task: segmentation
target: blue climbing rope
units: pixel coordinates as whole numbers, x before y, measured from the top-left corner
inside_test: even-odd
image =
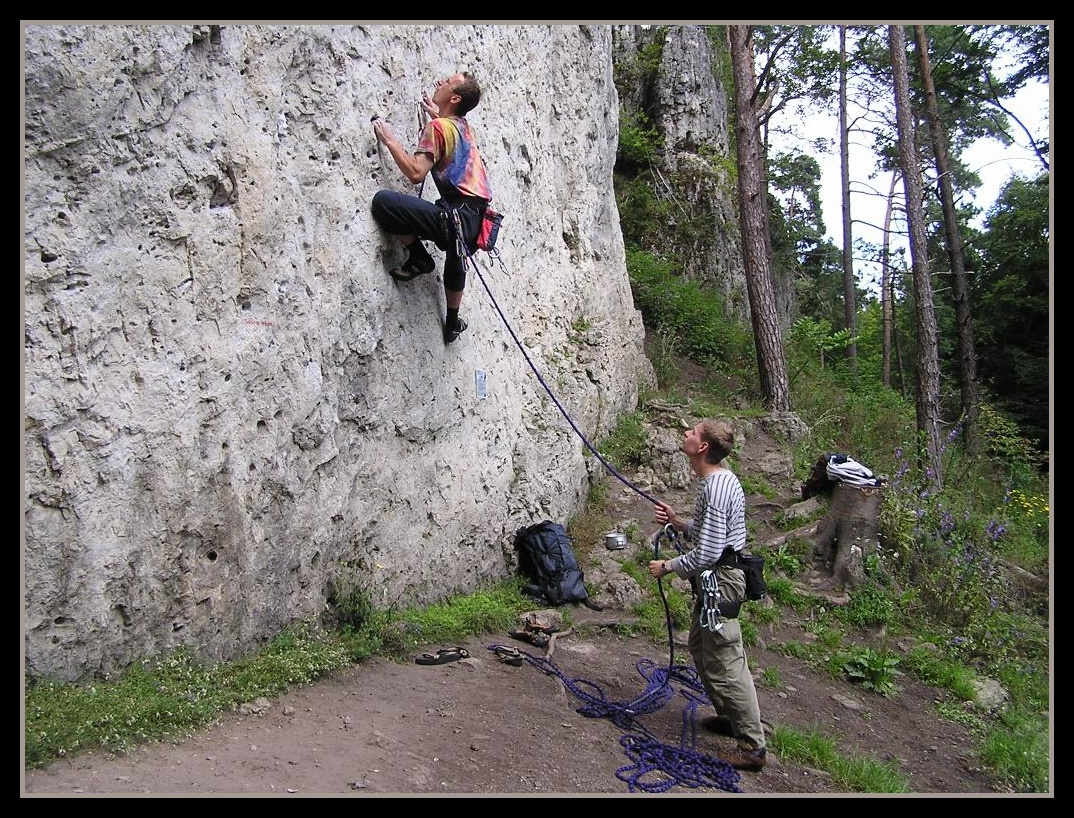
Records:
[[[556,676],[575,697],[584,703],[576,711],[589,718],[607,718],[626,733],[619,739],[631,763],[617,769],[615,775],[627,784],[631,792],[664,792],[676,786],[716,788],[727,792],[741,793],[739,772],[729,763],[696,751],[696,709],[709,700],[694,668],[675,664],[672,620],[662,580],[658,581],[668,626],[670,653],[667,667],[658,669],[650,659],[640,659],[635,666],[647,682],[645,691],[631,702],[610,701],[598,685],[582,679],[568,679],[549,659],[518,651],[525,661],[548,675]],[[473,256],[465,253],[460,242],[460,255],[469,261],[502,321],[536,377],[561,414],[585,445],[616,479],[655,505],[656,499],[619,473],[587,439],[561,404],[526,351],[500,307]],[[669,703],[677,695],[672,683],[679,684],[678,694],[685,698],[679,747],[666,744],[645,728],[638,717],[654,712]],[[683,552],[674,527],[668,525],[653,539],[654,551],[658,557],[660,538],[669,537],[678,552]],[[509,646],[488,645],[490,651],[503,650]],[[497,252],[493,257],[507,270]]]
[[[631,792],[664,792],[678,785],[695,789],[707,787],[740,794],[740,774],[731,764],[696,750],[696,708],[707,701],[702,685],[694,668],[686,666],[657,667],[650,659],[640,658],[634,667],[646,681],[645,690],[635,699],[625,702],[610,701],[600,686],[583,679],[569,678],[549,659],[518,650],[525,661],[545,674],[556,677],[573,696],[583,703],[575,711],[588,718],[606,718],[626,733],[619,740],[631,763],[616,769],[615,776],[627,784]],[[677,696],[685,698],[679,747],[669,745],[650,732],[638,718],[661,709]],[[488,646],[489,651],[506,650],[510,646],[493,644]]]

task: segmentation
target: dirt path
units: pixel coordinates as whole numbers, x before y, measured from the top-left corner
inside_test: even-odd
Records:
[[[675,793],[727,791],[722,774],[742,793],[826,793],[842,791],[826,774],[770,756],[764,771],[738,773],[719,760],[720,749],[731,747],[731,739],[699,732],[695,752],[673,753],[680,746],[693,751],[688,732],[683,746],[684,711],[689,703],[679,686],[670,702],[639,717],[634,735],[652,738],[669,763],[666,770],[647,773],[620,741],[627,732],[607,717],[588,717],[577,711],[585,706],[613,715],[657,690],[649,680],[665,678],[672,649],[645,639],[618,637],[597,621],[602,615],[579,607],[576,618],[592,620],[556,642],[549,664],[531,660],[518,667],[501,663],[488,645],[512,644],[540,661],[545,651],[507,638],[496,641],[471,640],[465,646],[471,658],[435,666],[375,659],[289,693],[245,715],[234,714],[180,742],[145,745],[124,758],[94,752],[25,773],[24,794],[314,795],[630,793],[662,788]],[[972,762],[968,731],[934,715],[936,691],[910,683],[894,701],[819,675],[801,663],[765,649],[751,650],[753,672],[782,679],[778,687],[759,686],[762,714],[769,723],[839,735],[840,748],[894,764],[921,793],[991,793],[988,779]]]

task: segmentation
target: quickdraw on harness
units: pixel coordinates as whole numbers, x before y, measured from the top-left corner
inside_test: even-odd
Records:
[[[699,581],[702,597],[702,602],[700,606],[699,625],[703,628],[714,633],[722,629],[724,622],[720,620],[719,602],[720,598],[717,579],[715,571],[710,569],[704,571],[700,574]]]

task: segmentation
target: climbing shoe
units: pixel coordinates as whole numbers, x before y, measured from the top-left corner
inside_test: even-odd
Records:
[[[435,261],[422,246],[420,250],[412,249],[405,263],[400,267],[393,269],[389,273],[394,280],[402,282],[409,281],[419,276],[433,272],[435,268]],[[415,243],[420,247],[420,242]]]
[[[444,328],[444,341],[447,345],[457,340],[460,334],[467,329],[467,324],[463,319],[458,318],[454,326],[449,328],[446,324]]]

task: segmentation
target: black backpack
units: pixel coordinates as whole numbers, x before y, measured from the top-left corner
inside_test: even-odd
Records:
[[[584,585],[584,576],[574,555],[565,528],[560,524],[546,520],[520,529],[516,532],[514,546],[518,553],[518,573],[528,581],[522,588],[524,593],[547,605],[556,606],[570,602],[588,602],[588,593]]]

